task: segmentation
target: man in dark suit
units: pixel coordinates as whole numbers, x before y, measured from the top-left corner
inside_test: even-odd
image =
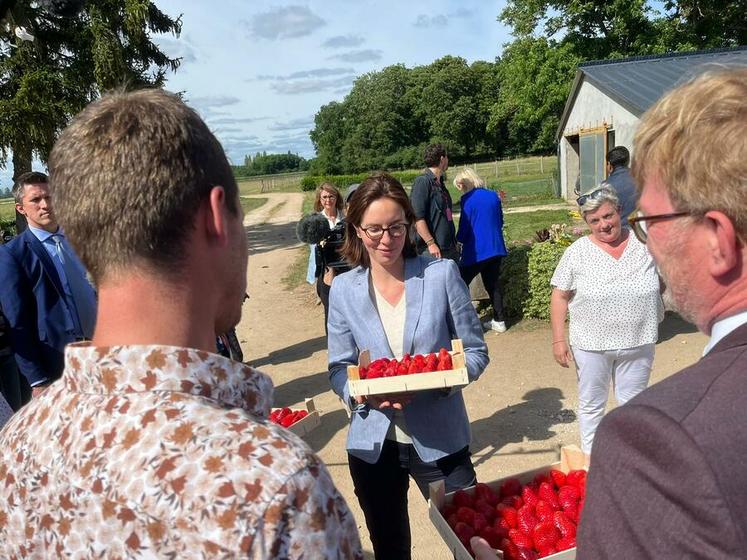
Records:
[[[60,377],[63,367],[63,350],[68,342],[92,338],[96,312],[96,300],[94,291],[87,279],[85,270],[65,238],[64,233],[57,223],[52,207],[46,175],[36,172],[22,174],[16,181],[13,190],[17,210],[27,218],[28,228],[7,244],[0,246],[0,305],[9,325],[11,342],[19,369],[32,389],[33,396],[37,396],[52,382]]]
[[[700,361],[650,388],[606,417],[598,429],[592,451],[585,505],[578,533],[578,559],[631,558],[745,558],[747,554],[747,486],[744,470],[747,454],[747,407],[744,397],[747,385],[747,147],[747,68],[707,74],[670,92],[645,114],[636,135],[633,173],[640,191],[640,212],[630,220],[639,238],[646,242],[680,313],[711,337]]]

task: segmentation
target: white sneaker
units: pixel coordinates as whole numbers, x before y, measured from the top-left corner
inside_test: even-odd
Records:
[[[488,330],[492,330],[496,332],[501,333],[505,332],[507,329],[505,322],[492,320],[483,323],[483,327]]]

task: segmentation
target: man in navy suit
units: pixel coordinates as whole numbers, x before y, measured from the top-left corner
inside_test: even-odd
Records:
[[[93,288],[87,279],[85,270],[65,238],[64,233],[57,223],[53,210],[46,175],[35,171],[20,175],[13,187],[16,208],[27,220],[28,228],[13,240],[0,247],[0,305],[10,328],[11,342],[19,369],[32,389],[33,396],[37,396],[52,382],[60,377],[63,367],[63,353],[66,343],[92,338],[96,312],[96,298]]]

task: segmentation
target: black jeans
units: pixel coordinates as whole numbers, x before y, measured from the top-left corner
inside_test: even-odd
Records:
[[[422,495],[427,499],[429,483],[445,479],[446,491],[450,492],[474,485],[476,478],[468,447],[432,463],[423,462],[412,445],[385,440],[379,460],[374,465],[348,454],[350,472],[354,483],[355,492],[364,514],[377,560],[409,560],[411,556],[411,539],[408,510],[408,498],[409,476],[413,477]]]
[[[460,267],[461,276],[465,283],[468,287],[478,273],[481,275],[484,286],[487,292],[493,307],[493,319],[496,321],[504,321],[504,314],[502,302],[502,294],[499,279],[502,256],[496,256],[480,262],[470,265]]]
[[[324,320],[325,334],[327,334],[327,327],[329,304],[329,297],[331,286],[324,283],[323,278],[324,274],[322,273],[317,279],[317,293],[322,303],[324,310]]]

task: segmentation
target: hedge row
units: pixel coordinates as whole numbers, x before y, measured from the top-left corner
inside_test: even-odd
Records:
[[[550,283],[554,271],[569,243],[546,242],[536,242],[531,245],[517,245],[510,248],[508,255],[504,258],[501,269],[501,281],[504,288],[503,294],[504,311],[508,317],[522,318],[535,318],[549,321],[550,315],[550,297],[552,289]]]
[[[304,177],[301,182],[301,189],[304,191],[314,191],[322,182],[329,182],[341,189],[347,188],[350,184],[359,183],[366,179],[372,173],[360,173],[362,174],[344,175],[308,175]],[[395,171],[389,173],[403,184],[411,184],[422,172],[414,171]]]

